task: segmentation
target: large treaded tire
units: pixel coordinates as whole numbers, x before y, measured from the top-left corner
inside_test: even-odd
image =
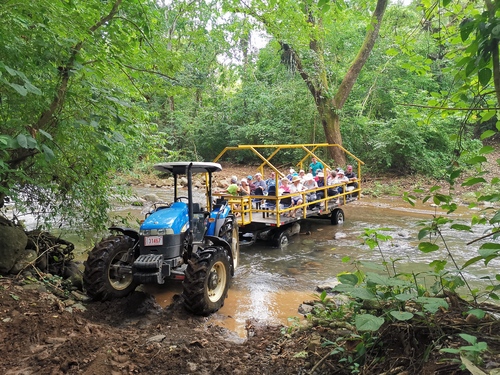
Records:
[[[183,282],[183,298],[185,307],[190,311],[199,315],[207,315],[217,311],[223,306],[230,284],[230,269],[231,267],[227,250],[221,247],[209,247],[198,253],[194,253],[188,263],[185,273],[185,278]]]
[[[128,253],[135,246],[135,240],[129,236],[121,235],[116,236],[111,236],[103,240],[95,246],[84,263],[85,267],[83,277],[83,284],[87,294],[93,299],[104,301],[127,296],[135,290],[137,283],[133,281],[133,274],[117,275],[114,266],[122,262],[122,257]]]

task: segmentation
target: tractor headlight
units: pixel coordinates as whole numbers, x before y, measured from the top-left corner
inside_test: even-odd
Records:
[[[166,233],[166,229],[158,229],[157,232],[158,235],[165,235]]]
[[[151,234],[151,231],[149,230],[143,230],[138,233],[142,236],[147,236]]]

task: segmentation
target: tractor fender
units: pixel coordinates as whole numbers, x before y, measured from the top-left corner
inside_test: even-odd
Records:
[[[113,226],[107,228],[111,231],[116,231],[120,232],[125,235],[132,238],[136,242],[140,241],[139,240],[139,232],[133,229],[125,227]]]
[[[227,250],[231,258],[231,261],[233,261],[233,256],[231,246],[228,242],[221,238],[216,236],[205,235],[205,239],[210,241],[211,242],[216,246],[221,246]]]

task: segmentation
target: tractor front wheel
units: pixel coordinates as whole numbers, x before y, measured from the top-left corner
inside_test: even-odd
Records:
[[[103,240],[93,248],[84,264],[85,268],[83,276],[83,280],[84,288],[89,296],[95,300],[109,300],[126,296],[135,290],[137,283],[133,281],[133,276],[131,270],[133,254],[131,254],[133,248],[135,244],[135,240],[128,236],[124,235],[111,236]]]
[[[207,315],[217,311],[223,306],[228,290],[230,282],[230,269],[231,267],[227,250],[221,247],[209,247],[198,253],[194,253],[189,261],[185,273],[185,278],[183,282],[183,294],[184,304],[188,310],[199,315]]]

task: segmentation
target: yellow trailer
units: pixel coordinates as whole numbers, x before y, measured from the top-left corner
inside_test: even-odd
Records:
[[[309,160],[314,157],[323,164],[324,168],[323,186],[310,190],[284,195],[280,195],[278,188],[271,195],[256,195],[236,196],[219,193],[211,193],[216,199],[228,202],[237,218],[240,232],[240,245],[248,245],[253,243],[257,240],[269,240],[277,247],[281,247],[287,244],[290,236],[298,232],[297,225],[301,220],[313,218],[329,219],[333,225],[342,224],[344,220],[344,210],[340,207],[360,198],[362,189],[361,178],[361,167],[364,163],[358,158],[338,144],[320,143],[322,144],[242,145],[234,147],[227,147],[212,161],[220,162],[232,154],[244,151],[252,152],[256,160],[255,173],[259,172],[264,176],[268,175],[272,170],[275,174],[275,186],[279,187],[280,179],[285,175],[273,162],[280,151],[292,149],[301,150],[303,155],[296,161],[290,164],[292,168],[309,170]],[[328,186],[326,171],[334,169],[330,162],[317,155],[318,151],[331,147],[340,148],[353,159],[353,170],[357,172],[357,180]],[[292,207],[286,203],[300,195],[303,203]],[[310,193],[316,193],[317,199],[308,201],[305,196]],[[343,193],[332,195],[332,190],[340,185]],[[353,187],[354,182],[357,186]]]

